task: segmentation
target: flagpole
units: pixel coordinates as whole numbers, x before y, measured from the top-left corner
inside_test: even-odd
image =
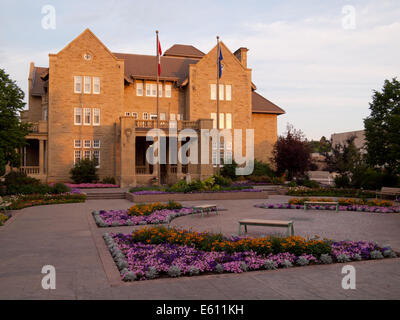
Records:
[[[219,68],[220,60],[219,62],[220,49],[219,40],[219,36],[217,36],[217,61],[216,59],[217,65],[217,82],[216,86],[217,100],[217,128],[218,132],[217,147],[217,159],[216,157],[217,163],[217,175],[221,174],[220,173],[220,142],[219,131],[220,127],[219,104],[219,72],[220,74]]]
[[[156,111],[157,115],[156,122],[157,135],[158,149],[158,153],[157,172],[158,184],[161,185],[161,183],[160,176],[161,178],[160,170],[161,150],[161,145],[159,133],[159,58],[160,60],[159,53],[159,38],[158,34],[159,32],[160,31],[156,30],[156,39],[157,67],[157,72],[156,70],[157,76],[157,88],[156,107]]]

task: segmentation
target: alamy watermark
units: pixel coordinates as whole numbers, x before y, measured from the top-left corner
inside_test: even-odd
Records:
[[[42,28],[46,30],[53,29],[53,30],[56,29],[56,11],[54,6],[52,5],[44,5],[41,10],[41,13],[45,15],[42,17],[41,24]]]
[[[56,289],[56,271],[54,266],[50,265],[46,265],[42,267],[41,273],[46,275],[42,278],[41,284],[43,289],[45,290],[49,290],[49,289],[53,290]]]
[[[356,288],[356,270],[354,266],[350,265],[347,265],[343,266],[341,273],[345,275],[342,280],[341,285],[344,290],[350,290],[348,289],[355,290]]]
[[[344,5],[342,9],[342,16],[343,14],[342,21],[342,28],[346,30],[351,30],[356,29],[356,10],[354,6],[350,5]]]

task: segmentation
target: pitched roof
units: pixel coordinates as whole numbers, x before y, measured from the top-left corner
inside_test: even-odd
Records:
[[[128,81],[129,77],[143,79],[155,79],[157,75],[157,57],[149,55],[128,54],[122,53],[113,53],[117,58],[124,59],[125,77]],[[166,80],[177,81],[179,85],[188,77],[189,68],[189,64],[195,64],[200,60],[186,58],[166,57],[161,55],[161,73],[160,80]]]
[[[34,96],[40,96],[44,94],[45,92],[44,88],[48,86],[48,82],[45,77],[48,73],[49,72],[49,68],[43,67],[34,67],[32,78],[32,85],[30,93]]]
[[[187,45],[175,44],[170,48],[165,51],[164,56],[176,57],[197,58],[201,58],[206,55],[201,51],[191,45]]]
[[[275,114],[279,115],[285,113],[285,111],[270,101],[259,94],[253,91],[252,94],[252,112],[255,113],[262,113]]]

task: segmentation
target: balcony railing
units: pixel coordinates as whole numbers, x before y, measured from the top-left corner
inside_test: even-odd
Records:
[[[43,120],[41,120],[37,122],[33,122],[29,123],[31,124],[30,132],[33,133],[46,133],[48,132],[48,128],[47,121]]]
[[[28,175],[32,175],[39,174],[40,172],[40,167],[38,166],[23,166],[19,168],[20,172],[22,172]]]
[[[176,121],[160,120],[159,123],[159,128],[161,129],[176,128],[180,130],[188,128],[193,129],[198,129],[199,125],[197,121],[188,121],[184,120]],[[151,129],[156,128],[157,124],[157,120],[135,120],[135,128],[138,129]]]

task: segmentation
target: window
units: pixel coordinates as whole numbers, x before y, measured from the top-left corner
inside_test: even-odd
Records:
[[[48,110],[49,109],[45,108],[43,110],[43,120],[47,121],[48,119]]]
[[[74,108],[74,124],[77,125],[81,125],[82,123],[82,108]]]
[[[74,164],[78,163],[81,159],[81,150],[74,150]]]
[[[228,129],[232,129],[232,114],[230,113],[226,113],[226,128]]]
[[[226,148],[225,147],[224,163],[231,164],[232,162],[232,142],[227,142],[225,146]]]
[[[150,116],[150,120],[156,120],[157,118],[157,114],[152,113]]]
[[[220,113],[219,116],[219,129],[224,129],[225,125],[224,127],[224,113]]]
[[[233,86],[229,85],[224,86],[226,87],[226,99],[227,101],[231,101],[232,97],[232,87]]]
[[[224,100],[224,86],[225,85],[221,84],[219,86],[219,100]]]
[[[170,115],[170,119],[171,121],[175,121],[176,119],[176,114],[172,113]]]
[[[163,85],[161,84],[159,84],[159,97],[162,97],[163,95]]]
[[[89,108],[84,108],[84,125],[90,125],[91,123],[91,109]]]
[[[167,84],[166,86],[165,84],[165,97],[170,98],[172,94],[172,89],[171,85]]]
[[[84,159],[91,159],[91,151],[89,150],[84,150]]]
[[[134,119],[138,119],[138,116],[137,112],[132,112],[132,116]]]
[[[100,150],[93,150],[93,159],[97,165],[96,168],[100,168]]]
[[[211,118],[213,121],[213,128],[216,128],[217,126],[216,122],[217,118],[217,117],[216,113],[211,113]]]
[[[139,96],[143,96],[143,83],[141,82],[136,82],[136,95]]]
[[[91,148],[91,140],[84,140],[84,148]]]
[[[210,95],[211,93],[210,99],[212,100],[216,100],[216,84],[211,84],[210,87]]]
[[[96,108],[94,108],[93,111],[93,125],[96,126],[100,125],[100,109]]]
[[[125,112],[124,115],[126,116],[130,116],[130,112]]]
[[[93,94],[100,94],[100,78],[98,77],[93,77]]]
[[[160,120],[166,120],[166,114],[164,113],[160,113]]]
[[[93,148],[100,148],[100,140],[93,140]]]
[[[84,79],[84,93],[86,94],[90,94],[91,92],[91,77],[87,76],[85,76]]]
[[[157,97],[157,85],[155,84],[151,84],[151,96],[155,97],[156,95]]]
[[[157,85],[155,84],[146,84],[146,96],[155,97],[157,96]],[[162,84],[161,86],[161,91],[162,89]]]
[[[74,93],[81,93],[82,91],[82,77],[80,76],[75,76],[74,79]]]
[[[149,113],[145,112],[143,114],[143,120],[148,120],[148,114]]]
[[[74,140],[74,148],[81,148],[81,140]]]
[[[150,84],[146,84],[146,96],[151,96],[151,88]]]
[[[177,114],[177,119],[178,121],[183,120],[182,114]]]

